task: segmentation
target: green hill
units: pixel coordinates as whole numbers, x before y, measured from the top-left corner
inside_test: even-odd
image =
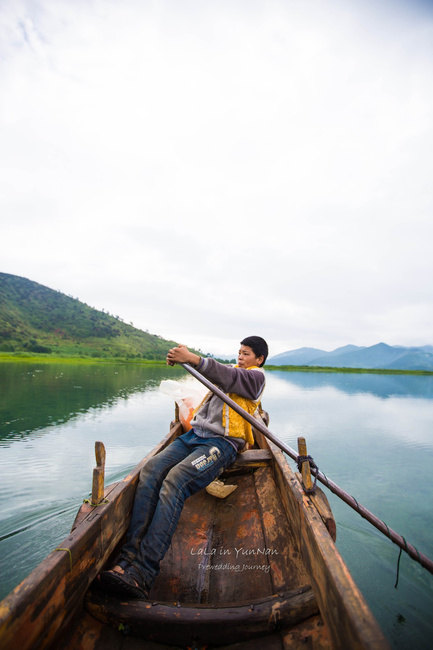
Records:
[[[176,343],[138,329],[107,313],[92,308],[78,300],[27,279],[13,275],[0,273],[0,351],[13,352],[50,353],[54,355],[70,356],[139,358],[152,360],[165,359],[166,351]]]

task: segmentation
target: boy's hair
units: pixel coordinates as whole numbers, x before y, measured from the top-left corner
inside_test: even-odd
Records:
[[[263,366],[267,358],[268,354],[268,346],[265,340],[258,336],[249,336],[241,341],[241,345],[249,346],[253,350],[254,354],[258,357],[263,355],[264,359],[260,366]]]

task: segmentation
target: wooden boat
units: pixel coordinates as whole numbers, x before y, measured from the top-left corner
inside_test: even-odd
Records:
[[[324,494],[318,489],[314,495],[305,494],[298,474],[292,472],[281,451],[256,431],[257,448],[245,452],[223,478],[238,488],[225,499],[217,499],[204,490],[187,500],[179,524],[148,600],[117,600],[94,587],[96,576],[113,558],[125,534],[140,469],[150,456],[157,453],[182,432],[180,422],[175,422],[164,440],[123,480],[107,487],[99,506],[83,503],[70,534],[0,605],[0,646],[3,650],[37,648],[128,650],[139,648],[208,648],[255,649],[298,648],[385,649],[388,644],[334,544],[335,524]],[[104,473],[100,466],[95,470],[97,480]]]

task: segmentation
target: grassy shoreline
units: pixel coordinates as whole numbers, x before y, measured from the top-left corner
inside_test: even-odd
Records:
[[[98,357],[76,356],[55,356],[47,354],[13,353],[4,353],[0,352],[0,363],[5,362],[30,363],[38,363],[81,364],[85,365],[96,364],[121,364],[144,365],[166,365],[165,360],[154,360],[135,358],[111,357]]]
[[[399,375],[424,375],[428,376],[433,375],[433,371],[423,370],[394,369],[360,368],[315,366],[291,366],[285,365],[281,366],[273,365],[266,365],[266,370],[274,371],[279,370],[287,372],[311,372],[334,373],[349,373],[372,374]]]
[[[0,362],[45,363],[86,364],[122,364],[145,365],[166,365],[165,360],[154,360],[135,358],[111,357],[64,356],[54,356],[47,354],[14,353],[0,352]],[[433,375],[433,371],[423,370],[379,369],[316,366],[272,365],[266,365],[264,369],[271,371],[298,372],[341,373],[378,374],[393,375],[414,375],[429,376]]]

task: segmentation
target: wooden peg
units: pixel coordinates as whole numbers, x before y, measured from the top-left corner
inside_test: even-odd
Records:
[[[302,478],[304,487],[306,490],[310,490],[313,485],[311,476],[310,465],[308,460],[302,462],[301,467]],[[304,437],[298,437],[297,441],[298,443],[298,452],[299,456],[307,456],[307,450],[306,441]]]
[[[92,495],[91,502],[92,505],[97,505],[104,499],[104,483],[105,467],[106,451],[103,443],[99,441],[95,441],[95,448],[96,466],[93,471]]]

